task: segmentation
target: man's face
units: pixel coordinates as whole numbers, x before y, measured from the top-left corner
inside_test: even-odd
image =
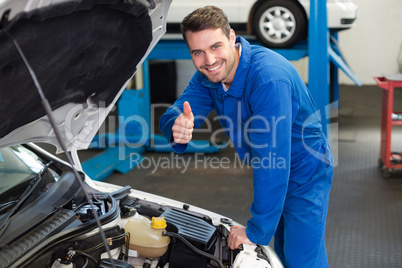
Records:
[[[232,81],[233,81],[237,66],[235,54],[236,50],[234,46],[235,42],[235,35],[233,29],[231,32],[229,41],[222,30],[220,29],[208,29],[197,32],[192,32],[190,31],[186,32],[186,38],[188,47],[191,54],[192,60],[197,70],[204,74],[209,80],[214,83],[223,82],[231,85]]]

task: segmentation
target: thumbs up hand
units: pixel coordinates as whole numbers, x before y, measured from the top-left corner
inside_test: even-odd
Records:
[[[190,104],[187,101],[183,103],[183,113],[179,115],[176,119],[172,129],[173,134],[174,142],[182,144],[186,144],[192,139],[192,135],[194,124],[194,118],[193,113],[192,113]]]

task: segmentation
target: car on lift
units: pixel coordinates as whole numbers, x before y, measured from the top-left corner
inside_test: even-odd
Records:
[[[90,268],[161,267],[180,268],[233,267],[278,268],[283,267],[272,248],[258,245],[246,245],[236,250],[229,249],[227,242],[230,226],[237,223],[221,215],[184,203],[125,187],[92,180],[82,169],[77,152],[87,148],[126,87],[151,50],[166,31],[166,17],[171,0],[65,0],[53,1],[31,0],[1,0],[0,5],[0,188],[0,267],[17,268],[35,267],[64,268],[83,267]],[[57,147],[57,153],[64,153],[66,160],[62,160],[34,143],[49,143]]]
[[[310,10],[310,0],[205,0],[201,2],[203,6],[212,5],[220,7],[227,15],[231,25],[238,33],[255,35],[260,42],[264,45],[271,48],[284,48],[291,47],[303,39],[307,38],[308,26],[308,21]],[[358,7],[350,0],[327,0],[327,6],[328,28],[334,32],[350,28],[355,25],[355,21],[358,15]],[[179,24],[185,16],[200,6],[200,2],[196,1],[180,0],[174,0],[168,14],[168,32],[179,32]]]

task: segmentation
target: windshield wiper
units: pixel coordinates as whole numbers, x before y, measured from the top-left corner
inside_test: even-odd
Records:
[[[9,208],[11,206],[18,202],[18,200],[13,200],[8,202],[7,202],[0,205],[0,213],[5,210]]]
[[[8,225],[9,218],[13,215],[14,212],[18,210],[21,206],[27,199],[32,193],[36,187],[40,182],[42,178],[42,176],[53,162],[51,161],[45,165],[31,181],[18,200],[12,201],[5,204],[1,207],[0,211],[5,209],[9,207],[10,205],[15,204],[8,212],[0,216],[0,235],[4,232],[3,228]]]

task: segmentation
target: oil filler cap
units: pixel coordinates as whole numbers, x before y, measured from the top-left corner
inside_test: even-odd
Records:
[[[163,229],[167,227],[167,225],[166,221],[164,217],[152,217],[151,226],[152,228],[157,229]]]

